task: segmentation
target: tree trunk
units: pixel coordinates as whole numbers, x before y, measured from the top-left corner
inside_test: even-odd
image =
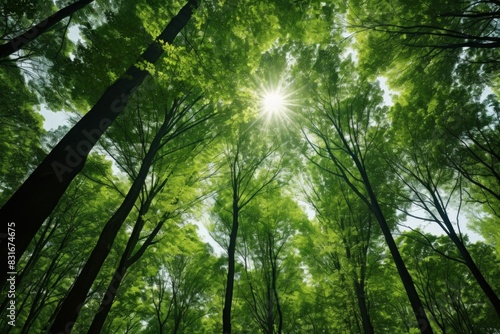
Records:
[[[422,334],[433,334],[430,322],[425,312],[424,307],[416,289],[412,277],[408,271],[395,242],[387,222],[376,197],[367,174],[363,166],[356,155],[351,152],[351,156],[362,178],[363,183],[369,198],[370,208],[378,222],[383,234],[405,289],[410,301],[411,306],[418,325],[419,329]]]
[[[279,297],[277,289],[277,259],[273,260],[271,256],[272,272],[272,288],[277,309],[278,319],[278,325],[277,334],[282,334],[283,324],[283,315],[282,311]]]
[[[395,242],[393,238],[389,227],[369,182],[366,174],[363,169],[361,173],[370,197],[370,201],[372,205],[371,209],[380,225],[382,231],[386,242],[388,246],[405,289],[410,301],[412,309],[421,333],[424,334],[434,334],[420,298],[415,287],[412,277],[408,271]]]
[[[225,298],[222,318],[223,322],[223,334],[231,334],[231,312],[233,293],[234,286],[235,266],[235,254],[236,240],[239,223],[239,208],[238,204],[239,200],[237,196],[237,188],[233,185],[233,218],[229,244],[228,251],[228,269]]]
[[[37,292],[32,302],[31,303],[31,307],[28,315],[24,322],[23,328],[21,330],[20,334],[26,334],[30,332],[31,326],[33,322],[40,312],[47,299],[46,295],[47,291],[51,291],[54,287],[54,285],[49,285],[51,279],[53,274],[56,267],[59,263],[59,258],[67,244],[70,238],[71,234],[71,229],[65,235],[58,248],[55,254],[57,255],[53,258],[48,268],[45,272]]]
[[[79,0],[72,4],[63,8],[23,33],[13,38],[8,42],[0,46],[0,58],[5,58],[21,49],[44,33],[65,18],[72,15],[77,11],[94,1],[95,0]]]
[[[68,295],[66,297],[51,327],[49,333],[70,333],[79,313],[85,302],[86,297],[106,258],[110,252],[115,238],[123,223],[133,207],[135,202],[138,197],[143,186],[155,156],[168,127],[169,122],[165,121],[155,137],[143,161],[138,174],[124,200],[121,205],[105,226],[90,256]]]
[[[140,207],[139,214],[130,237],[128,241],[119,263],[104,295],[99,308],[96,313],[87,334],[96,333],[100,333],[114,301],[119,287],[129,267],[132,263],[129,260],[133,250],[137,244],[140,234],[144,225],[144,221],[142,218],[149,210],[153,197],[151,194]]]
[[[101,302],[100,306],[95,315],[87,333],[89,334],[96,333],[100,333],[107,317],[110,311],[116,296],[119,287],[125,275],[128,268],[124,263],[120,262],[120,263],[113,276],[111,281]]]
[[[463,244],[456,234],[451,239],[456,244],[461,255],[466,264],[477,281],[479,285],[493,306],[498,316],[500,317],[500,300],[495,292],[486,280],[472,258],[470,254],[464,244]]]
[[[500,300],[497,295],[493,289],[482,274],[469,252],[465,246],[456,233],[450,220],[445,210],[441,205],[435,193],[431,192],[434,204],[445,225],[448,229],[448,235],[457,247],[460,254],[466,265],[469,269],[473,275],[479,285],[491,303],[495,310],[498,316],[500,317]]]
[[[266,282],[267,301],[267,305],[266,324],[267,334],[273,334],[274,330],[274,323],[273,310],[274,306],[273,299],[274,297],[273,292],[271,286],[271,282]]]
[[[154,195],[151,195],[142,207],[141,205],[140,213],[131,236],[128,242],[125,250],[120,261],[119,265],[116,269],[105,295],[98,310],[95,315],[92,323],[88,331],[88,334],[95,333],[100,333],[114,301],[119,287],[129,267],[139,260],[142,256],[147,248],[150,246],[166,220],[166,218],[159,223],[156,226],[138,250],[132,256],[132,252],[138,242],[140,234],[144,225],[143,215],[147,213],[153,199]]]
[[[374,330],[373,326],[370,320],[368,309],[366,302],[366,297],[364,284],[364,280],[361,280],[361,283],[354,279],[355,290],[361,317],[363,326],[363,330],[365,334],[373,334]]]
[[[15,254],[17,262],[40,227],[53,210],[71,182],[84,166],[87,157],[94,145],[119,114],[123,111],[129,98],[149,73],[140,69],[133,65],[106,90],[94,106],[63,138],[7,202],[0,211],[1,223],[4,233],[0,234],[0,258],[7,259],[7,223],[14,222],[16,230],[23,232],[16,234],[15,242],[16,250]],[[191,17],[194,9],[198,6],[199,0],[188,0],[188,2],[170,22],[159,36],[141,55],[141,59],[154,64],[163,53],[161,43],[166,42],[171,44],[179,32],[187,23]],[[6,281],[8,271],[4,269],[0,274],[0,282]],[[4,261],[3,269],[8,261]]]
[[[365,285],[366,269],[366,247],[363,259],[364,263],[360,264],[360,275],[359,280],[356,274],[353,279],[353,283],[357,302],[360,313],[363,330],[365,334],[374,334],[374,329],[369,316],[369,313],[366,301]],[[344,236],[342,239],[345,246],[345,250],[346,256],[349,262],[353,261],[351,254],[350,246],[346,238]],[[342,229],[346,229],[343,223],[341,223]],[[357,330],[361,333],[361,327]]]
[[[177,310],[180,308],[179,304],[176,308],[177,312],[174,312],[174,328],[173,326],[172,334],[178,334],[179,332],[181,323],[183,318],[182,311],[183,310]]]
[[[366,204],[375,217],[380,227],[397,269],[409,299],[419,329],[422,334],[434,334],[430,322],[428,318],[411,276],[400,254],[382,210],[372,187],[364,166],[357,153],[361,151],[358,145],[354,149],[350,146],[358,144],[356,139],[353,145],[347,140],[341,127],[334,119],[332,124],[342,143],[344,150],[350,157],[354,163],[361,177],[361,181],[368,197],[359,190],[349,179],[344,173],[344,179],[357,196]],[[328,145],[328,141],[324,137],[323,140],[327,145],[327,149],[332,160],[339,169],[344,171],[343,167]]]

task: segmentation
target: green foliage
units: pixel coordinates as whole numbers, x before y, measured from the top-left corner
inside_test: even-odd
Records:
[[[133,183],[154,137],[164,124],[166,131],[135,206],[117,236],[111,252],[92,287],[73,332],[88,330],[121,258],[130,260],[102,333],[216,333],[221,331],[231,231],[237,214],[236,256],[232,322],[233,333],[362,333],[365,315],[377,333],[418,333],[412,309],[375,217],[375,197],[393,235],[410,214],[441,224],[445,216],[455,228],[463,221],[485,239],[468,243],[464,230],[456,230],[497,296],[500,292],[498,265],[500,250],[500,165],[498,1],[322,1],[308,0],[236,1],[201,0],[199,9],[172,44],[161,43],[165,54],[154,65],[138,58],[186,1],[95,1],[9,58],[0,60],[0,204],[4,203],[69,128],[46,133],[38,111],[42,103],[55,111],[85,112],[131,64],[150,74],[130,99],[126,109],[103,136],[79,177],[75,180],[18,264],[17,328],[8,326],[3,293],[0,333],[44,332],[83,266],[103,227]],[[436,333],[496,333],[500,328],[499,318],[465,265],[451,239],[418,230],[403,233],[396,242]],[[68,4],[68,1],[6,1],[0,5],[0,40],[5,41]],[[286,116],[267,119],[259,111],[261,89],[282,84],[290,100]],[[383,102],[387,87],[394,93],[392,104]],[[69,32],[79,30],[79,41],[68,40]],[[208,221],[209,235],[199,226]],[[388,86],[376,82],[385,76]]]
[[[437,328],[458,333],[466,332],[481,333],[493,333],[498,326],[498,319],[491,308],[487,308],[473,301],[483,299],[482,292],[474,282],[464,264],[459,262],[459,257],[452,242],[445,236],[437,237],[433,235],[423,234],[419,230],[405,234],[400,240],[402,250],[407,257],[406,261],[413,272],[420,292],[423,296],[426,306],[430,311]],[[472,254],[476,258],[486,277],[491,280],[492,284],[498,288],[498,279],[497,266],[491,264],[496,261],[495,255],[490,246],[481,243],[467,244]],[[436,253],[434,249],[438,250],[441,254]]]
[[[2,158],[0,161],[0,206],[4,203],[27,176],[29,170],[33,169],[36,164],[46,155],[41,146],[41,138],[44,132],[42,128],[42,116],[36,113],[36,108],[37,100],[36,95],[29,91],[19,69],[15,68],[9,69],[0,68],[0,99],[2,102],[2,107],[0,110],[0,150],[2,153]]]
[[[60,202],[57,208],[45,223],[35,240],[29,247],[26,257],[21,258],[18,264],[19,272],[17,282],[17,297],[20,302],[17,309],[18,325],[26,332],[41,331],[47,324],[47,320],[51,316],[60,300],[67,292],[91,250],[87,245],[96,243],[99,230],[95,223],[108,215],[109,211],[116,207],[120,199],[117,193],[108,189],[105,185],[96,183],[90,180],[104,180],[111,176],[111,164],[100,156],[95,155],[90,157],[90,163],[85,169],[82,176],[75,181]],[[12,328],[4,320],[0,324],[2,331],[7,333]],[[1,302],[8,302],[6,293]],[[8,319],[5,315],[2,319]]]

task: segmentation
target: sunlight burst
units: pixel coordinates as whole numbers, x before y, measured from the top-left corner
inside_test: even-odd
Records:
[[[274,92],[266,92],[264,95],[262,100],[263,108],[266,113],[270,113],[281,112],[285,107],[285,99],[281,92],[277,91],[272,91]]]
[[[276,88],[262,88],[260,95],[260,108],[262,116],[267,120],[265,121],[270,121],[273,119],[278,119],[283,121],[289,118],[288,114],[291,110],[289,108],[291,105],[290,97],[280,85]]]

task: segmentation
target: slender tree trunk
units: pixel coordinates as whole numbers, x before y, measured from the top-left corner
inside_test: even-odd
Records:
[[[327,147],[328,153],[335,164],[340,170],[344,172],[344,179],[349,186],[356,194],[369,208],[374,215],[380,227],[401,279],[407,294],[417,323],[421,334],[433,334],[431,324],[427,316],[422,302],[415,287],[413,280],[400,254],[382,210],[371,185],[371,183],[363,164],[358,156],[359,146],[353,150],[352,146],[358,144],[356,139],[353,145],[346,138],[343,130],[339,122],[332,120],[332,124],[341,141],[346,153],[350,156],[360,174],[363,186],[367,193],[368,197],[362,193],[349,179],[345,173],[344,168],[330,148],[327,140],[323,138]]]
[[[500,300],[481,272],[472,258],[469,252],[465,246],[456,234],[451,238],[456,245],[463,259],[473,275],[477,281],[479,285],[493,306],[498,316],[500,317]]]
[[[124,109],[130,96],[149,74],[133,65],[106,90],[94,106],[63,138],[0,210],[1,224],[3,228],[0,235],[0,258],[7,260],[7,224],[14,221],[16,230],[23,232],[16,234],[15,245],[16,249],[15,254],[17,262],[40,227],[53,210],[71,182],[84,166],[87,156],[95,144],[106,130]],[[198,6],[200,0],[188,0],[188,2],[170,22],[159,36],[141,55],[141,59],[154,64],[163,53],[162,42],[172,43],[179,32],[187,23],[191,17],[194,9]],[[0,282],[5,282],[8,273],[14,270],[0,270]],[[7,261],[3,261],[4,269]]]
[[[409,298],[412,309],[421,333],[424,334],[433,334],[430,322],[425,312],[423,305],[415,287],[412,277],[408,271],[395,242],[393,238],[389,227],[369,182],[366,173],[362,169],[361,173],[370,197],[370,201],[372,205],[371,209],[378,221],[391,254],[407,294]]]
[[[182,314],[182,310],[178,310],[178,311],[174,316],[174,326],[172,332],[172,334],[178,334],[180,329],[180,327],[182,320],[183,316]],[[175,307],[178,308],[179,308],[179,306]]]
[[[369,200],[369,208],[373,213],[378,222],[383,234],[407,294],[420,331],[423,334],[433,334],[430,322],[427,316],[422,302],[415,287],[413,280],[403,260],[395,242],[388,224],[382,211],[376,196],[371,185],[369,178],[362,164],[356,155],[351,152],[350,154],[361,176],[365,188],[368,194]],[[350,145],[342,138],[346,147]],[[360,195],[358,190],[353,188],[354,191]]]
[[[154,196],[149,196],[141,206],[138,217],[131,235],[128,241],[119,263],[104,295],[99,308],[96,313],[87,334],[100,333],[114,301],[118,291],[118,289],[130,265],[129,260],[133,250],[137,244],[140,234],[144,225],[144,222],[142,218],[148,211]]]
[[[448,235],[458,249],[459,252],[466,265],[489,300],[494,308],[498,316],[500,317],[500,300],[477,266],[466,247],[457,235],[453,226],[445,210],[441,205],[439,200],[434,192],[429,189],[431,192],[434,204],[445,225],[448,229]]]
[[[276,301],[276,304],[278,316],[278,327],[277,334],[282,334],[283,328],[283,313],[281,308],[281,304],[279,298],[276,288],[275,287],[274,293]]]
[[[233,186],[233,218],[229,244],[228,251],[228,270],[226,288],[225,297],[222,320],[223,320],[223,334],[231,334],[231,312],[233,293],[234,287],[235,265],[235,253],[236,241],[239,223],[239,208],[238,204],[239,200],[237,194],[237,187]]]
[[[142,163],[138,174],[124,200],[121,205],[105,226],[90,256],[72,288],[66,297],[51,327],[49,333],[70,333],[79,313],[85,302],[86,297],[106,258],[110,252],[115,238],[123,223],[133,207],[135,202],[139,195],[147,176],[162,139],[165,135],[169,126],[169,122],[165,121],[153,140],[149,149]]]
[[[363,259],[364,263],[360,264],[360,276],[359,281],[357,275],[353,279],[353,283],[354,287],[362,324],[363,328],[363,332],[366,334],[374,334],[374,329],[369,316],[368,308],[366,302],[365,284],[366,270],[366,252],[365,250]],[[353,261],[351,254],[351,250],[348,242],[345,237],[342,239],[345,246],[345,250],[346,256],[349,262]],[[342,229],[346,229],[343,223],[342,224]],[[361,331],[360,327],[358,331]]]
[[[48,268],[45,272],[39,288],[37,292],[35,297],[31,303],[31,306],[28,317],[24,320],[24,324],[21,330],[20,334],[29,333],[31,328],[32,323],[38,315],[46,300],[46,292],[51,290],[55,286],[50,286],[49,283],[52,277],[54,271],[56,267],[59,262],[59,256],[67,245],[67,243],[70,238],[72,230],[69,230],[65,235],[58,248],[56,252],[56,256],[52,260]]]
[[[269,256],[271,257],[272,273],[272,287],[274,298],[274,299],[276,303],[278,318],[278,325],[277,334],[282,334],[283,322],[283,315],[282,311],[279,297],[277,289],[277,282],[278,278],[277,267],[277,258],[274,258],[274,257],[273,253]],[[270,248],[272,247],[271,242],[271,238],[269,238],[270,240]],[[271,249],[270,252],[271,254]]]
[[[0,58],[5,58],[26,46],[26,45],[34,40],[65,18],[72,15],[95,0],[80,0],[63,8],[23,33],[13,38],[8,42],[0,46]]]
[[[179,328],[180,323],[181,319],[180,312],[181,314],[180,306],[180,302],[177,297],[178,296],[178,292],[181,287],[182,283],[180,280],[175,279],[172,283],[172,297],[173,313],[173,317],[174,325],[172,330],[172,334],[176,334]]]
[[[274,330],[273,305],[274,307],[273,298],[274,298],[272,289],[271,284],[271,282],[266,282],[267,298],[267,312],[266,316],[267,334],[273,334]]]
[[[123,256],[119,265],[116,269],[112,279],[109,284],[105,294],[101,302],[100,306],[95,315],[87,333],[90,334],[96,333],[100,333],[104,325],[106,319],[110,311],[118,291],[118,289],[126,273],[128,268],[123,262]]]
[[[363,326],[363,330],[365,334],[373,334],[374,330],[373,326],[370,320],[368,309],[366,302],[366,297],[365,290],[364,281],[362,278],[360,283],[356,279],[354,282],[355,290],[361,317]]]
[[[159,222],[141,246],[137,252],[132,255],[132,251],[136,246],[138,242],[140,234],[144,225],[144,221],[142,217],[148,211],[153,198],[157,193],[155,190],[155,195],[151,195],[141,208],[138,219],[135,225],[131,236],[127,244],[125,252],[123,254],[118,267],[117,267],[99,308],[95,315],[92,323],[87,334],[100,333],[107,317],[110,311],[120,285],[129,267],[139,260],[152,242],[162,227],[167,218]],[[159,189],[163,188],[165,181]]]

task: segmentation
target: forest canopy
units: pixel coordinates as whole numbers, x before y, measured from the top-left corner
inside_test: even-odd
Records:
[[[0,181],[1,333],[223,333],[289,334],[294,333],[500,333],[500,1],[309,0],[231,1],[218,0],[144,1],[105,0],[7,1],[0,3]],[[56,127],[41,115],[70,115]]]

